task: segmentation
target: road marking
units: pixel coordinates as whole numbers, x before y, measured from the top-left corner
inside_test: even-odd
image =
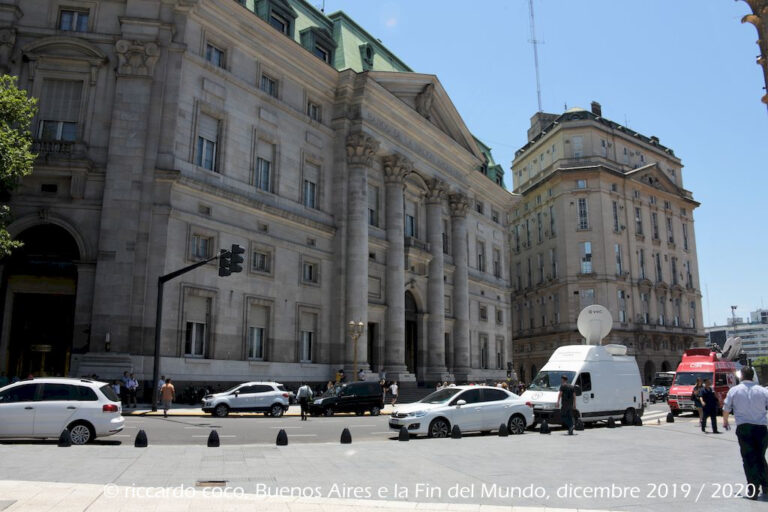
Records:
[[[399,432],[392,430],[394,431],[384,432],[370,432],[370,434],[380,434],[397,435],[398,433]]]
[[[235,435],[220,435],[217,437],[222,438],[231,438],[238,437]],[[210,436],[204,435],[193,435],[192,438],[207,438]]]
[[[193,426],[185,426],[184,429],[204,429],[209,427]]]
[[[300,429],[304,427],[299,426],[274,426],[269,428],[274,429]]]
[[[291,437],[317,437],[317,434],[292,434]]]
[[[110,437],[131,437],[130,435],[124,434],[114,434]]]

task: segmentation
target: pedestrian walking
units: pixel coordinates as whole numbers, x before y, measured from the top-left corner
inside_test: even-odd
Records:
[[[121,379],[121,391],[120,396],[122,405],[127,407],[129,394],[128,389],[128,383],[130,379],[128,371],[125,371]]]
[[[397,382],[398,381],[393,381],[389,388],[393,398],[391,404],[393,407],[396,403],[398,396],[399,388]]]
[[[700,397],[703,403],[703,418],[701,421],[701,428],[702,432],[705,432],[706,423],[708,418],[710,418],[713,432],[715,434],[719,433],[717,429],[717,420],[716,418],[719,405],[719,401],[712,388],[710,379],[704,379],[704,386],[700,392]]]
[[[120,396],[121,388],[119,383],[115,380],[113,380],[111,386],[113,390],[118,397]]]
[[[137,405],[136,399],[138,387],[138,382],[135,378],[133,373],[131,373],[127,384],[128,390],[128,407],[132,406],[135,409]]]
[[[161,376],[159,380],[158,380],[156,393],[157,395],[155,399],[157,405],[161,405],[161,392],[162,388],[165,384],[165,375]]]
[[[568,430],[568,435],[573,435],[574,426],[573,417],[575,390],[573,385],[569,384],[567,376],[563,375],[561,377],[561,384],[558,395],[558,402],[560,406],[561,419],[562,423]]]
[[[165,380],[165,382],[160,393],[164,413],[164,417],[167,417],[167,413],[171,406],[171,402],[175,400],[175,389],[171,381],[170,377]]]
[[[364,369],[360,368],[357,374],[357,380],[360,381],[364,381],[365,379],[365,373]]]
[[[301,411],[301,421],[307,420],[308,407],[309,401],[312,397],[313,393],[310,387],[305,383],[307,382],[303,382],[297,392],[297,398],[299,402]]]
[[[752,500],[756,500],[760,489],[765,497],[768,493],[768,465],[765,458],[765,454],[768,447],[768,420],[765,413],[768,408],[768,390],[753,381],[754,369],[750,367],[743,367],[741,371],[742,375],[742,382],[729,390],[723,405],[723,429],[730,429],[728,420],[730,413],[734,415],[736,426],[736,434],[739,444],[747,485],[746,497]]]
[[[691,397],[694,405],[698,413],[700,422],[702,425],[704,422],[703,408],[700,395],[703,388],[702,378],[696,378],[696,384],[694,385]]]

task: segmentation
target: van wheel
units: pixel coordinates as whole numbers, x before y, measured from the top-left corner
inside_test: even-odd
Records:
[[[71,441],[73,445],[83,445],[95,440],[95,433],[93,427],[85,421],[78,421],[72,423],[67,427],[70,432]]]
[[[438,418],[433,420],[430,424],[428,432],[428,437],[433,438],[444,438],[448,437],[450,431],[450,427],[446,419]]]
[[[229,407],[225,404],[220,404],[215,407],[214,411],[214,415],[217,417],[226,417],[229,413]]]
[[[633,425],[635,420],[636,414],[636,410],[633,408],[628,408],[625,412],[623,416],[621,421],[622,425]]]
[[[521,415],[515,414],[509,419],[508,424],[508,429],[509,433],[515,435],[519,435],[524,433],[526,427],[525,420]]]
[[[371,408],[370,411],[371,416],[379,416],[381,411],[379,407],[375,406]]]
[[[271,407],[270,411],[270,415],[273,417],[277,418],[282,416],[284,411],[283,406],[279,404],[275,404]]]

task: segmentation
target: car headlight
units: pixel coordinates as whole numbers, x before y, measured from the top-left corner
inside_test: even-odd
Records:
[[[408,413],[408,416],[413,417],[422,417],[426,415],[427,413],[427,411],[415,411],[417,412],[412,412]]]
[[[323,399],[316,399],[313,403],[316,405],[321,405],[323,401]]]

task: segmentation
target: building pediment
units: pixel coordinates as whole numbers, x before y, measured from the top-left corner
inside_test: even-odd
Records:
[[[392,94],[405,103],[440,130],[479,159],[484,160],[485,158],[451,100],[435,75],[397,72],[369,72],[370,77]]]
[[[43,58],[65,60],[73,60],[86,61],[93,65],[103,64],[108,61],[107,55],[97,47],[86,41],[81,39],[70,37],[53,37],[40,38],[22,49],[22,53],[33,60]]]
[[[657,163],[652,163],[633,170],[627,173],[628,177],[633,180],[655,188],[668,193],[679,195],[685,195],[682,189],[675,184],[663,170],[659,167]]]

